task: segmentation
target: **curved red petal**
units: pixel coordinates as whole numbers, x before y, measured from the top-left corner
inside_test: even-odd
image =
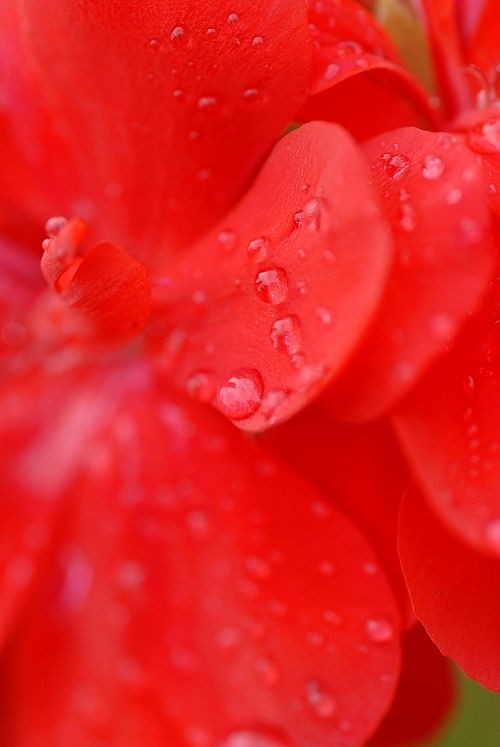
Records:
[[[243,0],[194,5],[188,0],[178,0],[174,3],[151,2],[140,6],[133,0],[76,4],[70,0],[61,0],[47,15],[45,2],[30,0],[23,4],[22,33],[26,38],[40,78],[38,89],[51,113],[54,133],[39,145],[39,165],[69,153],[73,183],[70,205],[57,205],[55,213],[81,214],[91,225],[93,237],[105,235],[147,264],[148,269],[163,264],[166,251],[193,240],[228,209],[253,175],[254,170],[305,97],[309,75],[311,52],[305,7],[300,0]],[[32,122],[24,122],[21,107],[9,110],[26,150],[36,139]]]
[[[351,426],[339,423],[320,407],[312,405],[287,423],[267,432],[266,441],[277,454],[296,467],[324,491],[362,530],[374,548],[384,568],[400,606],[406,627],[410,627],[416,622],[408,595],[397,552],[397,525],[400,501],[408,483],[409,473],[390,428],[384,421],[361,426]]]
[[[400,439],[433,508],[451,531],[479,551],[500,555],[500,498],[498,490],[500,467],[497,455],[500,438],[497,410],[500,354],[500,345],[498,341],[498,281],[487,301],[489,308],[478,313],[459,339],[453,351],[435,365],[419,385],[396,410],[394,420]]]
[[[363,568],[375,563],[373,554],[354,526],[305,481],[248,440],[210,408],[170,394],[150,381],[147,369],[135,366],[116,370],[105,378],[98,398],[110,390],[122,400],[85,452],[82,469],[70,488],[71,502],[51,570],[18,631],[4,670],[10,692],[2,728],[15,736],[15,745],[54,745],[62,732],[73,747],[83,747],[93,739],[126,746],[164,744],[170,732],[181,736],[185,745],[255,745],[270,747],[336,740],[347,746],[360,745],[372,731],[392,698],[398,667],[398,612],[382,573],[367,573]],[[132,737],[125,731],[131,721],[137,728]]]
[[[500,115],[497,108],[492,107],[487,109],[477,109],[466,112],[454,121],[454,130],[465,134],[467,145],[477,157],[478,162],[483,169],[488,186],[488,205],[500,217]]]
[[[497,65],[500,58],[500,43],[497,31],[498,27],[498,6],[494,0],[482,0],[482,2],[474,4],[469,3],[474,9],[474,5],[478,6],[475,10],[477,17],[473,32],[470,37],[466,46],[467,58],[469,62],[475,65],[485,72]]]
[[[465,673],[489,689],[500,690],[500,655],[498,647],[498,629],[500,624],[499,561],[482,555],[469,548],[448,533],[427,506],[414,487],[404,498],[401,509],[399,550],[403,567],[416,613],[430,636],[444,655],[453,658]]]
[[[417,625],[403,636],[402,671],[393,705],[376,734],[368,743],[368,747],[397,747],[427,740],[434,736],[450,713],[456,698],[456,686],[449,663],[432,642],[421,625]]]
[[[164,338],[157,362],[175,382],[195,396],[212,402],[243,429],[259,431],[291,415],[314,397],[338,371],[360,338],[380,297],[390,258],[391,247],[386,229],[372,200],[364,161],[350,136],[335,125],[313,123],[288,134],[276,147],[248,195],[218,227],[169,268],[169,276],[157,284],[158,328]]]
[[[393,132],[366,144],[364,151],[372,165],[372,178],[384,216],[392,227],[396,250],[396,258],[382,302],[367,335],[346,369],[325,395],[326,406],[341,419],[360,421],[378,416],[392,406],[412,385],[434,358],[445,350],[461,324],[475,306],[491,275],[494,249],[482,170],[461,138],[446,134],[436,134],[410,129]]]

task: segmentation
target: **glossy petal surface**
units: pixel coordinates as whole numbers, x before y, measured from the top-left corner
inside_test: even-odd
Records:
[[[384,215],[392,227],[396,252],[395,260],[384,297],[368,334],[344,373],[326,394],[325,403],[340,418],[357,421],[378,416],[394,404],[436,356],[444,351],[460,325],[477,303],[491,273],[493,261],[493,241],[482,170],[462,140],[450,135],[428,133],[408,128],[367,143],[364,150],[372,166],[372,178]]]
[[[23,59],[20,73],[11,70],[5,87],[16,125],[11,137],[25,153],[37,152],[29,165],[38,181],[46,179],[60,159],[53,193],[58,197],[50,214],[78,214],[93,224],[92,239],[108,238],[147,263],[149,269],[161,262],[158,253],[184,244],[202,232],[230,206],[247,183],[264,155],[305,97],[311,57],[306,11],[300,0],[198,4],[180,0],[174,3],[92,2],[81,4],[59,0],[47,14],[45,2],[30,0],[22,5],[16,28],[14,20],[6,39],[17,49],[21,28],[26,47],[17,55]],[[37,99],[49,125],[34,132],[22,116],[33,117],[30,85],[35,75]],[[69,192],[62,205],[63,185],[68,171],[72,174]]]
[[[466,674],[490,689],[500,690],[500,662],[497,641],[497,633],[500,622],[499,561],[476,552],[449,534],[435,517],[414,487],[403,500],[400,522],[400,538],[399,549],[403,567],[416,613],[443,654],[454,659]]]
[[[321,743],[333,738],[344,745],[360,745],[378,722],[392,696],[398,668],[398,611],[383,575],[365,572],[374,555],[352,524],[308,483],[244,437],[209,407],[172,396],[154,386],[145,368],[137,366],[108,373],[94,394],[110,404],[110,389],[120,400],[103,420],[91,443],[75,462],[80,468],[69,485],[72,497],[48,573],[14,640],[4,671],[12,687],[3,727],[16,745],[53,745],[65,740],[76,747],[100,740],[112,745],[161,745],[171,732],[182,737],[185,744],[239,744],[237,734],[264,735],[278,744],[299,745],[309,741]]]
[[[159,330],[168,328],[157,362],[176,383],[197,395],[190,382],[200,373],[208,376],[212,384],[197,394],[202,400],[212,401],[243,429],[259,431],[291,415],[317,394],[338,371],[360,338],[380,297],[391,254],[391,244],[370,192],[365,164],[354,141],[341,128],[323,123],[313,123],[294,131],[279,142],[251,190],[237,208],[189,253],[170,266],[168,274],[155,289]]]

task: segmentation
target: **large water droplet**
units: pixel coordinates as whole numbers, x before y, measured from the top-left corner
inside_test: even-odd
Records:
[[[392,624],[384,618],[380,617],[378,618],[372,618],[367,620],[365,625],[366,633],[371,640],[378,643],[388,641],[393,637],[394,631]]]
[[[270,337],[273,347],[276,351],[290,355],[294,355],[302,350],[302,337],[299,320],[295,315],[290,315],[282,319],[278,319],[273,323],[271,328]]]
[[[422,168],[422,174],[426,180],[436,180],[443,172],[445,168],[445,164],[443,160],[437,156],[431,155],[427,155],[424,159],[424,164]]]
[[[337,76],[340,71],[340,66],[336,64],[331,64],[329,65],[328,65],[323,76],[325,80],[331,80]]]
[[[273,266],[262,270],[257,275],[254,282],[255,291],[257,295],[262,301],[275,305],[282,303],[288,298],[288,281],[286,273],[283,268],[277,266]]]
[[[248,257],[254,262],[258,263],[264,261],[267,257],[270,244],[270,239],[266,236],[261,236],[252,240],[248,243],[247,250]]]
[[[219,386],[218,397],[219,403],[222,411],[230,420],[242,420],[247,418],[254,414],[260,407],[264,388],[262,378],[258,370],[247,368],[242,368],[234,371],[225,378]]]
[[[400,154],[395,154],[385,153],[381,155],[381,161],[384,169],[389,178],[396,179],[399,177],[408,169],[410,162],[408,158]]]
[[[320,689],[319,683],[316,681],[310,681],[306,687],[306,698],[308,703],[311,707],[315,714],[321,718],[330,718],[335,712],[337,708],[337,701],[332,695]]]
[[[500,117],[491,121],[480,124],[468,131],[468,142],[472,149],[478,153],[486,155],[496,155],[500,153]]]

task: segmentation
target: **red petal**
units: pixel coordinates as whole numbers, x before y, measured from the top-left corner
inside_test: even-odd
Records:
[[[500,344],[498,340],[498,306],[499,290],[497,282],[486,302],[488,308],[478,314],[461,336],[454,350],[431,369],[420,385],[399,407],[395,416],[395,422],[403,444],[433,507],[450,530],[481,551],[500,555],[500,497],[498,489],[500,477],[500,465],[497,455],[500,437],[497,413],[500,354]]]
[[[478,162],[483,169],[488,186],[488,203],[490,207],[496,214],[500,216],[500,115],[497,108],[472,110],[465,113],[454,121],[454,129],[466,134],[467,144],[472,151],[476,154]]]
[[[372,165],[373,183],[378,193],[384,215],[392,227],[397,253],[383,300],[368,334],[343,374],[326,394],[325,403],[337,417],[358,421],[378,416],[394,404],[436,356],[443,352],[461,324],[476,304],[490,277],[493,253],[489,211],[486,202],[482,170],[462,140],[447,134],[427,133],[415,130],[395,131],[366,145],[365,152]]]
[[[320,407],[313,405],[285,424],[268,432],[267,441],[279,455],[298,468],[335,501],[362,530],[376,551],[390,580],[408,628],[415,623],[415,619],[402,574],[397,549],[397,525],[400,501],[409,479],[408,470],[389,427],[382,421],[362,426],[349,426],[336,422]]]
[[[449,664],[429,638],[421,625],[417,625],[403,636],[403,648],[402,671],[393,705],[375,736],[368,743],[368,747],[398,747],[430,739],[440,729],[454,704],[456,695],[456,687]]]
[[[361,335],[379,298],[390,256],[390,244],[368,188],[365,164],[354,141],[342,130],[332,125],[316,122],[292,132],[278,144],[249,194],[215,231],[170,268],[165,288],[157,287],[158,304],[164,303],[163,320],[158,319],[170,332],[158,361],[180,386],[204,400],[211,401],[246,430],[260,430],[287,417],[313,398],[340,369]]]
[[[416,613],[443,654],[454,659],[466,674],[490,689],[500,690],[500,653],[498,645],[498,631],[500,623],[500,565],[497,559],[488,558],[470,549],[445,531],[416,490],[412,488],[403,500],[400,523],[400,556]]]
[[[81,5],[65,0],[48,12],[42,0],[31,0],[23,4],[22,34],[27,36],[41,79],[38,88],[53,116],[53,134],[39,145],[37,178],[45,185],[44,161],[68,157],[74,185],[66,204],[56,206],[56,213],[79,214],[93,223],[93,237],[105,235],[151,266],[163,263],[166,249],[185,244],[203,231],[228,209],[253,175],[253,171],[306,96],[311,54],[306,12],[302,0],[240,0],[234,3],[151,2],[139,8],[134,0],[113,0],[103,4],[95,0]],[[39,135],[24,119],[21,106],[10,109],[24,152]]]
[[[482,2],[471,4],[477,6],[476,14],[479,10],[478,21],[475,26],[473,35],[467,46],[467,57],[469,62],[475,65],[485,72],[497,65],[500,58],[500,43],[498,31],[498,4],[493,0],[482,0]]]
[[[123,401],[86,451],[84,468],[70,491],[71,505],[51,571],[18,632],[4,673],[10,686],[3,725],[18,746],[51,747],[61,740],[75,747],[86,747],[92,740],[125,746],[169,744],[169,733],[181,735],[187,744],[270,747],[336,740],[347,747],[361,744],[377,724],[393,693],[398,664],[398,612],[382,573],[365,573],[374,556],[354,526],[300,477],[271,458],[209,408],[171,396],[153,386],[144,368],[116,369],[104,382],[99,398],[111,390]]]

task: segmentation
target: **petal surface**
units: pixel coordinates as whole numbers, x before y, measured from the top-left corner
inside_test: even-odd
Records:
[[[318,394],[346,361],[367,325],[380,296],[390,260],[391,241],[372,199],[365,163],[354,141],[341,128],[324,123],[312,123],[292,132],[279,142],[245,200],[189,253],[170,266],[168,276],[156,282],[157,330],[152,324],[151,333],[163,336],[161,352],[156,355],[157,364],[179,385],[201,399],[212,402],[243,429],[257,431],[286,418]]]
[[[372,179],[384,216],[391,226],[395,245],[395,260],[381,304],[368,333],[344,372],[325,395],[327,406],[338,418],[357,421],[377,417],[392,406],[410,387],[437,355],[443,352],[486,288],[492,269],[494,249],[482,169],[461,138],[446,134],[426,133],[413,128],[394,132],[366,144],[363,149],[372,166]]]
[[[469,3],[473,8],[472,12],[477,16],[473,32],[470,36],[466,49],[468,61],[477,66],[486,73],[497,64],[500,57],[500,44],[497,31],[498,27],[498,7],[493,0],[481,0],[481,2],[475,4]]]
[[[164,745],[170,734],[185,745],[282,747],[335,740],[345,746],[363,744],[392,699],[398,668],[398,611],[383,575],[363,570],[375,557],[352,523],[303,479],[247,439],[211,409],[155,386],[144,367],[124,367],[111,373],[103,387],[120,393],[122,401],[85,453],[85,461],[70,487],[71,502],[47,576],[18,630],[3,671],[11,693],[2,727],[17,747],[69,743],[77,747],[100,741],[112,745]]]
[[[403,500],[400,521],[400,538],[399,549],[403,567],[416,613],[428,632],[443,654],[452,658],[468,676],[479,681],[483,686],[493,690],[500,690],[500,665],[498,644],[498,627],[500,623],[499,561],[476,552],[449,534],[428,507],[416,488],[411,488]]]
[[[47,15],[45,3],[35,0],[22,3],[17,31],[22,37],[24,55],[33,63],[27,77],[36,75],[40,106],[49,113],[50,132],[34,130],[23,100],[30,97],[16,77],[9,83],[8,91],[21,89],[8,111],[23,152],[38,151],[34,166],[38,182],[46,184],[45,164],[62,160],[61,172],[69,168],[73,186],[65,203],[55,205],[51,214],[79,214],[91,224],[93,240],[104,235],[152,267],[162,262],[159,255],[189,242],[223,214],[245,187],[263,157],[305,97],[309,74],[311,53],[306,11],[301,1],[266,0],[191,4],[188,0],[173,3],[91,2],[76,6],[69,0],[58,0]]]

